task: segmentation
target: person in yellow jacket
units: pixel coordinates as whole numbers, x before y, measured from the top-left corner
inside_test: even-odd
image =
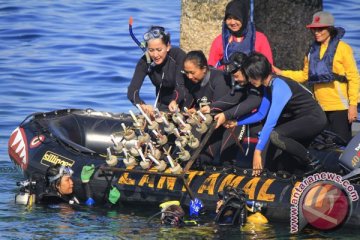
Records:
[[[315,97],[325,112],[328,120],[328,125],[327,129],[335,133],[343,139],[347,144],[351,138],[351,126],[352,122],[356,121],[358,116],[357,107],[359,95],[359,75],[352,49],[348,44],[340,40],[346,32],[343,28],[334,26],[334,18],[332,13],[321,11],[314,14],[312,23],[306,26],[311,30],[314,36],[315,40],[311,47],[309,52],[304,61],[304,69],[299,71],[281,70],[273,65],[273,69],[275,73],[292,79],[298,82],[302,83],[306,81],[313,87]]]

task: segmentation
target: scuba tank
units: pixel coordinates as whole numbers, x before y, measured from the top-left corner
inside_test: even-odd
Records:
[[[36,199],[35,192],[36,181],[32,181],[30,178],[30,180],[26,180],[19,182],[16,183],[20,188],[19,192],[15,195],[15,203],[18,204],[30,206],[34,203]]]

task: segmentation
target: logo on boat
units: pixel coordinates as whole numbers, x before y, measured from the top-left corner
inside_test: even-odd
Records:
[[[359,197],[357,192],[353,185],[352,186],[348,180],[343,180],[341,176],[334,173],[322,172],[309,176],[294,187],[291,199],[290,224],[290,229],[291,233],[296,233],[303,229],[307,224],[319,230],[332,230],[340,226],[346,222],[350,215],[353,201],[357,201]]]
[[[27,140],[25,132],[23,128],[19,127],[17,127],[12,133],[9,140],[8,145],[8,152],[12,160],[24,170],[27,169],[28,163],[28,155]]]
[[[40,146],[43,141],[44,143],[45,137],[44,135],[38,135],[40,136],[36,136],[31,140],[30,144],[30,148],[35,148],[39,146],[39,144]]]
[[[50,151],[47,151],[43,156],[41,160],[41,164],[48,166],[58,164],[65,166],[70,166],[71,168],[74,164],[74,160],[69,159],[63,156],[57,154]]]

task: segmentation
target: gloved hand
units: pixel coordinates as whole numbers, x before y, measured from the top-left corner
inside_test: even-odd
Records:
[[[112,204],[116,204],[119,199],[121,194],[119,190],[115,187],[111,187],[113,188],[110,190],[108,199]]]
[[[189,214],[190,216],[197,217],[202,209],[203,208],[203,204],[201,200],[197,198],[194,198],[196,199],[190,201],[190,214]]]
[[[93,164],[89,166],[87,165],[83,166],[81,173],[81,179],[82,183],[88,183],[95,170],[95,168],[94,164]]]

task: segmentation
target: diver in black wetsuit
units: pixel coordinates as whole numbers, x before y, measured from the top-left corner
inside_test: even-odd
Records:
[[[170,42],[170,34],[166,32],[164,27],[152,26],[149,31],[144,34],[144,38],[147,49],[146,53],[137,63],[133,77],[129,86],[127,95],[129,100],[134,104],[139,104],[147,114],[153,115],[154,111],[154,107],[150,104],[145,103],[139,96],[140,89],[143,84],[145,77],[148,76],[153,84],[156,88],[156,107],[162,111],[166,110],[175,111],[175,106],[182,103],[185,97],[184,78],[181,72],[185,56],[185,52],[179,48],[171,47]]]
[[[226,66],[226,71],[232,76],[232,90],[227,93],[226,95],[210,104],[209,107],[205,107],[201,109],[204,113],[211,111],[222,111],[215,116],[215,120],[217,121],[217,128],[224,124],[225,127],[229,127],[225,124],[229,120],[236,120],[249,114],[257,110],[261,103],[264,92],[264,88],[262,87],[257,88],[248,83],[241,71],[241,67],[247,56],[239,51],[231,55],[230,60],[230,64]],[[255,122],[251,127],[246,130],[242,131],[242,127],[237,127],[233,126],[224,132],[222,137],[221,150],[222,155],[220,159],[227,161],[235,161],[236,165],[239,162],[249,162],[244,159],[248,155],[240,151],[243,148],[248,149],[250,139],[257,139],[258,132],[261,130],[262,124],[261,122]],[[241,132],[246,132],[239,139],[239,137]],[[241,146],[240,140],[246,144]],[[244,136],[248,136],[245,140]]]
[[[36,196],[36,202],[44,204],[55,204],[64,203],[75,204],[79,204],[78,200],[73,194],[73,182],[71,178],[73,172],[71,168],[67,166],[63,166],[59,164],[55,164],[57,165],[50,166],[47,170],[45,177],[46,182],[45,183],[45,188],[41,189],[41,182],[36,183],[39,184]]]

